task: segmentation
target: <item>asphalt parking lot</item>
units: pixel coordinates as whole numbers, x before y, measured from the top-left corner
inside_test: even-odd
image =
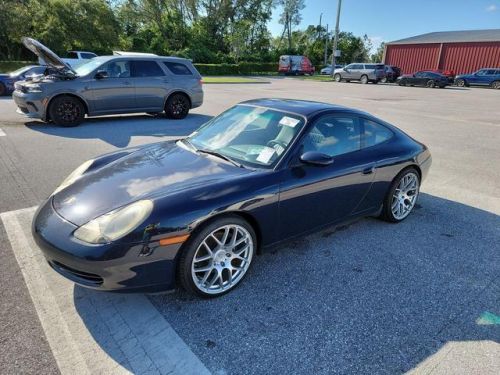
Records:
[[[134,372],[143,373],[287,374],[368,374],[413,372],[427,374],[496,374],[500,373],[500,128],[499,90],[452,87],[441,89],[321,82],[289,78],[271,79],[270,83],[205,85],[205,104],[180,122],[144,115],[92,118],[77,128],[60,128],[27,119],[17,114],[11,98],[0,98],[0,213],[4,213],[0,225],[0,301],[0,318],[3,328],[0,334],[0,373],[84,373]],[[58,275],[43,276],[47,270],[37,261],[36,248],[30,241],[29,222],[33,210],[18,211],[38,205],[80,163],[99,154],[134,145],[171,139],[189,134],[208,119],[241,100],[263,97],[282,97],[324,101],[359,108],[393,123],[431,148],[433,163],[414,213],[402,224],[392,225],[373,219],[364,219],[347,226],[318,233],[270,250],[258,258],[241,286],[224,297],[209,301],[193,298],[180,291],[162,295],[130,296],[91,292],[63,281]],[[136,322],[124,312],[147,310],[151,320],[129,337],[136,341],[132,349],[119,333]],[[97,322],[113,322],[111,307],[123,318],[123,326]],[[164,359],[183,357],[188,358],[173,365]],[[60,348],[70,343],[74,349],[69,354]],[[166,357],[152,355],[157,350]],[[145,351],[133,353],[138,346]]]

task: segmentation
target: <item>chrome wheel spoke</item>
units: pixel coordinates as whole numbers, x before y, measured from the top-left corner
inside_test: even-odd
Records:
[[[253,240],[248,230],[241,226],[236,224],[232,225],[225,225],[220,227],[208,234],[198,247],[194,255],[191,268],[192,278],[197,288],[206,293],[213,294],[224,292],[236,285],[242,278],[247,271],[252,259],[254,248]]]
[[[391,211],[393,215],[396,219],[401,220],[405,218],[411,211],[415,205],[419,190],[419,180],[417,174],[410,172],[403,176],[399,182],[397,187],[394,191],[392,198],[391,207]]]

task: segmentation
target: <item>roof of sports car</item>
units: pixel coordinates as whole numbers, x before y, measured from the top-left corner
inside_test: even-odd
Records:
[[[343,106],[320,102],[302,100],[288,99],[266,98],[256,99],[241,102],[244,104],[264,107],[297,114],[307,117],[314,115],[325,110],[336,110],[344,112],[352,112],[361,113],[361,111]]]

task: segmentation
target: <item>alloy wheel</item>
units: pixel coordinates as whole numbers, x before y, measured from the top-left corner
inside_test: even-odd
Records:
[[[456,80],[456,85],[459,87],[464,87],[465,85],[465,81],[463,79],[460,79]]]
[[[73,101],[69,100],[68,101],[64,101],[57,107],[56,112],[57,116],[62,120],[69,123],[73,122],[80,117],[80,108]]]
[[[412,210],[416,202],[419,192],[419,178],[415,173],[411,172],[404,175],[401,179],[392,197],[391,207],[391,211],[395,219],[400,220],[404,219]]]
[[[492,83],[492,88],[496,89],[500,89],[500,81],[496,81]]]
[[[232,224],[219,227],[206,236],[195,252],[191,266],[191,276],[195,285],[200,291],[208,294],[215,295],[223,293],[237,285],[246,273],[251,263],[254,251],[254,245],[251,234],[242,225]]]

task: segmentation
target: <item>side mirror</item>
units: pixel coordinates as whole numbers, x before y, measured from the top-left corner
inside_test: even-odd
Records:
[[[107,71],[103,70],[100,70],[96,73],[95,78],[98,79],[103,79],[108,78],[108,74]]]
[[[341,69],[343,69],[343,70],[347,72],[349,70],[345,67]]]
[[[319,166],[326,166],[332,164],[334,160],[333,157],[330,156],[320,152],[313,151],[310,151],[306,152],[300,156],[300,161],[306,164],[314,165]]]

